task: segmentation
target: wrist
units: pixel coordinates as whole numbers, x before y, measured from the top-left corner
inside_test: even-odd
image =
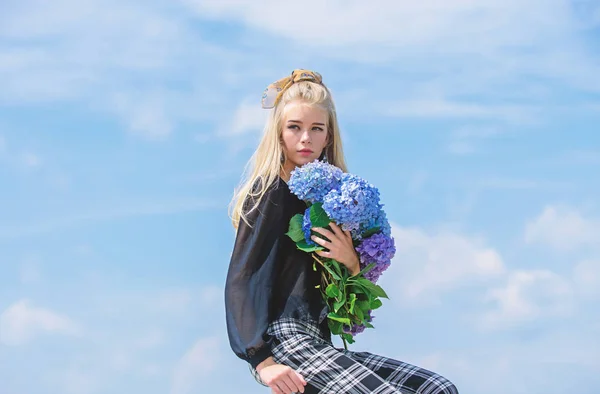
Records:
[[[354,263],[352,267],[353,268],[349,270],[351,275],[354,276],[361,272],[360,264],[360,260],[358,256],[357,255]]]
[[[274,365],[275,363],[272,356],[269,357],[257,365],[256,370],[259,374],[262,369],[271,365]]]

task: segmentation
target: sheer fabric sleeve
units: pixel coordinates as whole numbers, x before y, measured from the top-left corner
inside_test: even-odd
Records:
[[[285,233],[282,221],[282,209],[281,189],[271,189],[263,196],[257,209],[253,210],[248,216],[251,226],[240,219],[226,280],[225,291],[226,320],[229,340],[231,348],[238,357],[246,361],[254,368],[271,355],[270,339],[266,333],[270,318],[270,310],[275,266],[278,255],[278,248],[281,235]]]

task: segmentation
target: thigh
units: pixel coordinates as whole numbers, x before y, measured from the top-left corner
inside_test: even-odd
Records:
[[[388,382],[403,393],[412,394],[459,394],[453,383],[444,377],[436,373],[420,367],[407,363],[386,357],[366,352],[361,352],[343,351],[348,357],[358,362],[374,372],[383,379]]]
[[[283,341],[273,349],[274,360],[279,363],[287,365],[299,372],[307,382],[305,394],[332,393],[365,394],[371,393],[378,394],[400,394],[396,388],[369,368],[335,348],[330,344],[307,337],[298,336]]]

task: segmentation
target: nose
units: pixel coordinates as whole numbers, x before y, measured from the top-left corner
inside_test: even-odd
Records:
[[[301,142],[304,143],[310,143],[311,141],[310,134],[308,130],[306,130],[302,133],[301,138]]]

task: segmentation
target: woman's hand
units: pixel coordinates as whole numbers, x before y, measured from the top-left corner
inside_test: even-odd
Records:
[[[281,364],[274,363],[271,358],[270,362],[266,363],[262,363],[256,368],[262,381],[271,388],[273,394],[283,394],[304,393],[304,388],[307,383],[300,374],[288,366]]]
[[[360,271],[360,261],[354,247],[350,231],[344,231],[335,223],[331,221],[330,226],[334,232],[327,230],[329,229],[314,227],[312,230],[326,237],[329,241],[312,234],[311,238],[314,242],[328,249],[330,251],[315,251],[320,256],[333,259],[346,266],[351,275],[357,275]]]

